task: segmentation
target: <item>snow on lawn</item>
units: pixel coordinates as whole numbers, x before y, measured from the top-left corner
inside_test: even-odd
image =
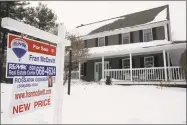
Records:
[[[155,86],[120,86],[114,85],[110,86],[102,85],[91,84],[87,85],[86,84],[82,85],[78,84],[78,85],[73,84],[71,87],[71,96],[67,95],[67,86],[64,87],[63,115],[62,120],[64,124],[72,123],[77,124],[89,124],[106,123],[110,124],[114,123],[119,124],[142,123],[144,124],[149,123],[149,124],[153,123],[157,124],[161,123],[166,124],[186,124],[186,89],[182,88],[164,88],[160,89]],[[37,111],[32,113],[15,118],[12,123],[52,123],[52,113],[53,115],[52,108],[45,110],[45,114],[41,112]],[[1,92],[3,92],[1,96],[1,112],[2,110],[1,116],[2,120],[1,123],[9,123],[11,122],[7,118],[8,107],[11,95],[11,85],[5,84],[1,84]]]

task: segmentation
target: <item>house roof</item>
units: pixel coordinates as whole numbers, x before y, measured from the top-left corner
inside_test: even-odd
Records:
[[[117,29],[122,28],[138,25],[147,23],[153,21],[158,14],[165,9],[168,8],[168,5],[164,5],[166,6],[162,6],[155,8],[151,9],[138,12],[122,16],[119,17],[121,18],[113,22],[102,26],[92,31],[87,35],[89,35],[101,32]],[[166,19],[169,19],[168,12],[167,13]]]
[[[95,34],[104,32],[109,31],[114,31],[118,29],[121,29],[134,26],[145,24],[153,23],[162,21],[167,20],[169,20],[169,14],[167,10],[168,10],[169,6],[167,5],[163,6],[162,6],[155,8],[138,12],[113,18],[100,21],[88,24],[83,25],[77,28],[72,31],[74,33],[78,36],[82,37]]]
[[[109,46],[97,47],[89,48],[89,55],[88,59],[99,58],[101,58],[101,56],[111,57],[114,56],[119,56],[127,54],[128,55],[129,53],[136,54],[148,53],[150,54],[152,52],[159,52],[163,50],[168,50],[166,51],[177,49],[186,49],[186,43],[177,43],[165,40],[153,40],[155,41],[146,42],[134,43],[130,44],[118,45]]]

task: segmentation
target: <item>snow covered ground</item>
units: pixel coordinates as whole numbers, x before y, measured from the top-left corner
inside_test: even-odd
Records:
[[[67,95],[67,86],[64,87],[63,115],[62,120],[64,124],[72,123],[77,124],[85,124],[83,123],[92,124],[102,123],[115,124],[113,123],[123,124],[138,123],[142,124],[151,123],[157,124],[161,123],[166,124],[186,124],[186,89],[182,88],[158,88],[155,86],[120,86],[114,85],[110,86],[102,85],[97,85],[94,83],[89,85],[83,84],[85,85],[72,85],[71,90],[71,96]],[[17,117],[12,120],[8,119],[8,108],[11,97],[11,93],[12,85],[8,84],[1,84],[1,123],[12,123],[16,124],[27,123],[33,124],[40,123],[52,123],[53,112],[51,108],[44,110],[31,113]]]

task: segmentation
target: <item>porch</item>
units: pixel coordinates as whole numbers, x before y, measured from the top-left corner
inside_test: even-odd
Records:
[[[131,45],[120,45],[121,49],[121,51],[115,52],[117,48],[114,46],[109,46],[102,48],[103,51],[99,51],[101,52],[95,50],[96,53],[92,54],[86,63],[86,65],[80,65],[79,70],[79,79],[83,78],[81,79],[88,81],[99,81],[102,79],[106,79],[107,76],[109,76],[114,80],[120,82],[126,82],[124,81],[131,82],[152,82],[169,81],[184,82],[185,80],[185,76],[183,71],[179,64],[175,64],[171,61],[171,57],[170,53],[175,53],[178,51],[187,49],[186,48],[186,43],[172,43],[167,41],[167,42],[162,41],[161,45],[158,44],[158,41],[155,41],[157,45],[151,44],[154,46],[147,45],[140,47],[139,46],[129,49],[122,49],[122,46],[128,48],[128,46],[133,46]],[[174,58],[175,62],[179,62],[180,56],[175,56]],[[109,51],[110,47],[115,48],[115,49]],[[81,73],[81,69],[85,70],[84,73]],[[107,52],[102,52],[105,50],[107,50]],[[100,49],[98,48],[93,48],[96,49]],[[81,78],[81,74],[83,75]],[[144,44],[146,43],[141,43]],[[98,54],[101,53],[103,54]]]

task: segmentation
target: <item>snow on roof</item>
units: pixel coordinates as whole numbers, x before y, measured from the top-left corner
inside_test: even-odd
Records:
[[[104,21],[99,23],[91,24],[86,26],[78,27],[80,28],[76,28],[71,32],[74,34],[78,36],[83,36],[87,35],[92,31],[96,29],[105,25],[108,25],[120,19],[124,19],[126,17],[116,17],[118,18],[111,19],[107,21]]]
[[[103,56],[110,56],[123,55],[131,53],[129,52],[133,53],[148,52],[146,49],[150,49],[150,51],[160,51],[160,49],[156,50],[156,48],[150,48],[153,47],[161,48],[165,45],[172,45],[172,42],[171,41],[163,40],[156,40],[148,42],[135,43],[131,44],[117,45],[107,46],[99,47],[89,48],[89,54],[90,54],[89,58],[97,58]],[[185,43],[181,43],[183,44],[182,46],[186,47]]]
[[[166,8],[160,12],[154,19],[155,20],[150,21],[150,22],[144,24],[148,24],[162,21],[167,20],[167,8]]]
[[[95,34],[103,34],[101,33],[110,31],[114,32],[117,30],[121,30],[128,27],[136,26],[144,24],[147,24],[154,23],[167,20],[167,6],[162,6],[160,7],[151,9],[134,13],[130,14],[115,18],[106,21],[95,23],[96,24],[83,25],[83,26],[78,28],[73,31],[74,35],[76,32],[76,35],[81,37],[88,36]]]

